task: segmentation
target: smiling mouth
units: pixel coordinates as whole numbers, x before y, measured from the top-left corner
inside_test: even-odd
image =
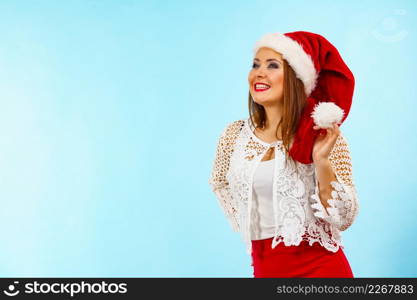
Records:
[[[270,86],[265,84],[255,83],[254,85],[254,89],[256,92],[260,92],[265,91],[270,89]]]

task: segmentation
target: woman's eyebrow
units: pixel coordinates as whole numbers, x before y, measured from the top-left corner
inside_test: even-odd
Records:
[[[277,61],[282,63],[282,61],[275,59],[268,59],[266,60],[267,62],[272,61]],[[254,57],[254,61],[259,61],[259,59],[255,58]]]

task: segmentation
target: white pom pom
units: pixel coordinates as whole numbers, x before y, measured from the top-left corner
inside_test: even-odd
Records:
[[[341,124],[340,123],[344,115],[344,110],[332,102],[320,102],[315,106],[311,116],[313,119],[315,124],[321,128],[331,128],[333,123]]]

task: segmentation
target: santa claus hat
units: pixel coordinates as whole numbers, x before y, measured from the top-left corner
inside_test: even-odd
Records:
[[[319,34],[303,31],[298,31],[287,33],[268,33],[257,41],[253,50],[254,54],[262,47],[270,48],[280,53],[292,68],[299,79],[303,82],[305,92],[307,96],[307,104],[304,109],[294,138],[294,142],[289,153],[293,159],[306,164],[312,163],[312,151],[315,140],[320,131],[312,129],[314,125],[324,128],[330,127],[332,123],[336,122],[340,125],[344,122],[350,110],[354,87],[354,76],[342,59],[338,51],[329,41]]]

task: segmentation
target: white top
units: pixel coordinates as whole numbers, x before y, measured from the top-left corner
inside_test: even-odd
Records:
[[[270,183],[259,184],[272,178],[272,201],[275,224],[275,229],[271,243],[271,248],[275,248],[278,244],[282,243],[286,246],[298,246],[303,240],[308,241],[309,245],[317,242],[330,251],[335,252],[342,246],[341,237],[341,232],[351,226],[359,210],[358,198],[353,180],[350,153],[347,141],[342,133],[338,137],[328,157],[336,176],[335,180],[330,182],[332,187],[331,198],[326,200],[330,206],[325,208],[321,201],[318,186],[318,180],[314,163],[308,164],[298,163],[294,164],[286,159],[286,153],[282,141],[271,144],[261,140],[254,133],[249,118],[235,121],[227,125],[220,136],[209,182],[220,204],[234,231],[239,232],[247,245],[247,252],[250,256],[252,248],[251,233],[253,194],[259,195],[261,228],[268,228],[272,223],[269,213],[272,209],[267,209],[268,201],[266,201]],[[274,161],[261,162],[262,159],[272,146],[274,150]],[[273,165],[273,175],[271,176],[271,165]]]
[[[261,161],[258,166],[254,175],[253,182],[253,198],[251,220],[251,239],[254,240],[266,239],[274,236],[274,232],[275,226],[272,200],[273,196],[273,188],[274,166],[275,159],[265,161]]]

